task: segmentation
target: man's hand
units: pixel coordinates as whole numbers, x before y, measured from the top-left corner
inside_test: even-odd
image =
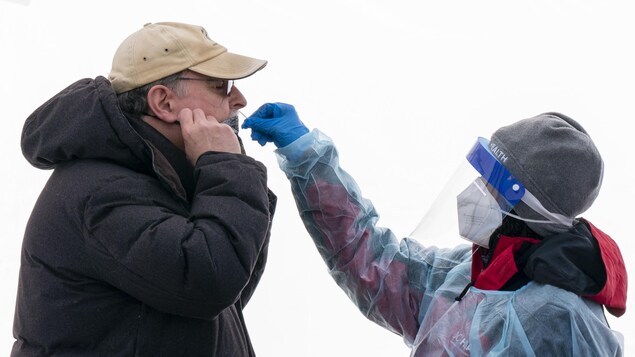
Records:
[[[239,142],[231,127],[218,122],[213,116],[206,116],[204,112],[200,109],[191,110],[187,108],[181,110],[179,117],[179,121],[184,142],[185,152],[188,159],[194,166],[199,158],[205,152],[212,151],[234,153],[241,153]]]

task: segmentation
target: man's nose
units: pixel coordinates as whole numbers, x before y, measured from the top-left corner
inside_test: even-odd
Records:
[[[246,99],[240,90],[234,85],[231,91],[229,96],[229,100],[230,108],[233,109],[240,109],[244,108],[247,104],[247,100]]]

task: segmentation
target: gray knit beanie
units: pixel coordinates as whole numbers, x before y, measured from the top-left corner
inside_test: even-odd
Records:
[[[560,214],[570,218],[574,218],[588,209],[597,197],[603,178],[603,162],[599,152],[590,137],[582,126],[572,119],[559,113],[545,113],[529,119],[525,119],[499,129],[491,136],[490,147],[499,160],[540,202],[548,211]],[[547,235],[565,230],[561,225],[526,222],[538,234]],[[521,217],[532,219],[545,219],[521,201],[513,210]]]

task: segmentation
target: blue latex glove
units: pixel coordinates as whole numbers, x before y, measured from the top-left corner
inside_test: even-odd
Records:
[[[250,128],[252,140],[257,141],[262,147],[268,142],[273,142],[278,148],[285,147],[300,137],[309,132],[308,128],[300,120],[296,111],[292,105],[284,103],[266,103],[257,110],[243,122],[242,127],[244,129]]]

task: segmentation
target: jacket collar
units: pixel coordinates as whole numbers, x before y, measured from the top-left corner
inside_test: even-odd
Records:
[[[136,132],[144,139],[152,154],[152,167],[154,171],[161,180],[167,186],[178,196],[182,199],[188,201],[192,198],[194,190],[194,169],[187,159],[185,153],[174,145],[160,133],[150,125],[139,119],[132,119],[128,118],[129,122]]]

